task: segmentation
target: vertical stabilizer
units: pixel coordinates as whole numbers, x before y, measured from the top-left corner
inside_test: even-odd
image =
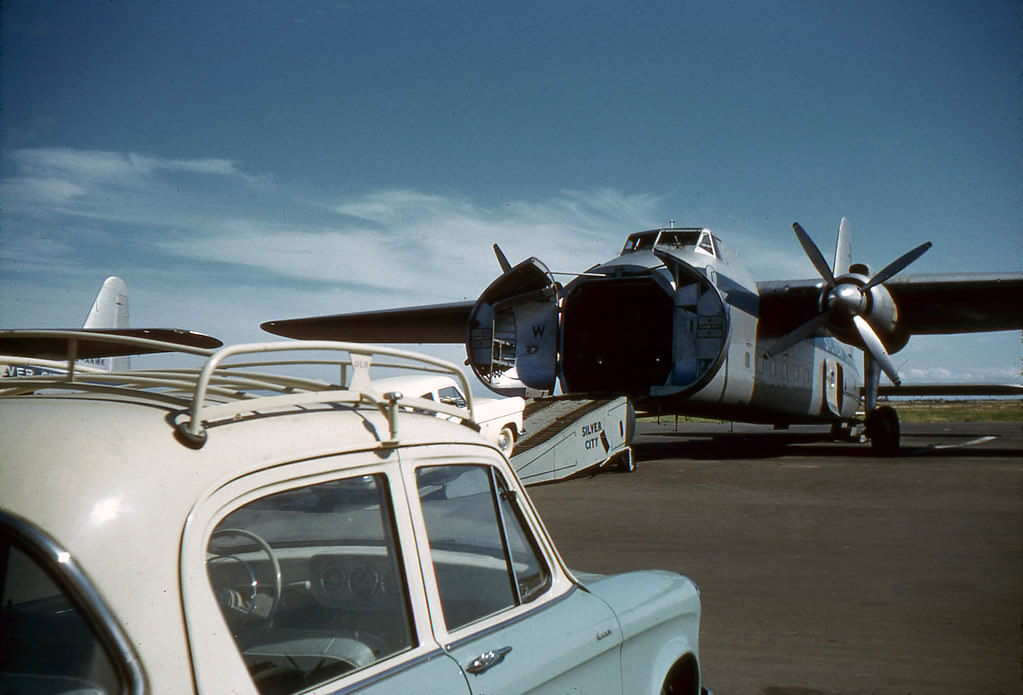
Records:
[[[129,327],[129,307],[126,283],[120,277],[110,276],[105,280],[83,325],[86,329],[123,329]],[[130,357],[118,357],[116,358],[106,358],[101,361],[104,368],[117,371],[130,369]]]
[[[115,328],[129,328],[129,308],[126,283],[120,278],[112,275],[105,280],[82,327],[92,329]]]

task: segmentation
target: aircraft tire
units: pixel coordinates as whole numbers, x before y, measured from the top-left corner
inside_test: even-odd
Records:
[[[900,427],[897,412],[890,406],[880,406],[871,411],[866,417],[865,424],[867,436],[870,440],[872,450],[875,455],[882,456],[896,456],[899,451]]]

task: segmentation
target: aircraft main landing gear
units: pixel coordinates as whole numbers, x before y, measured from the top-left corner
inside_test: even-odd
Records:
[[[855,431],[853,424],[846,422],[837,422],[831,424],[829,436],[831,441],[840,442],[849,442],[858,441],[858,435]]]
[[[865,421],[866,434],[870,441],[872,450],[877,456],[892,456],[897,455],[899,450],[900,428],[898,416],[895,410],[890,406],[880,406],[870,411],[867,415]]]

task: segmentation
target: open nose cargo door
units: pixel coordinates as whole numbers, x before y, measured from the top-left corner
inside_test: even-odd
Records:
[[[526,396],[553,392],[558,374],[559,326],[559,287],[548,268],[536,258],[530,258],[513,267],[501,275],[481,294],[470,315],[467,329],[466,344],[469,363],[480,380],[495,392],[508,396]]]

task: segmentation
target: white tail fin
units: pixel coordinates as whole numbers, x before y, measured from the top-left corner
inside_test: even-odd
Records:
[[[126,283],[120,277],[110,276],[104,282],[83,325],[85,329],[120,329],[129,328],[129,307]],[[118,357],[93,360],[95,366],[99,366],[106,369],[120,371],[130,369],[130,357]]]
[[[83,325],[84,328],[100,329],[107,328],[129,328],[129,308],[126,283],[120,278],[112,275],[105,280]]]

